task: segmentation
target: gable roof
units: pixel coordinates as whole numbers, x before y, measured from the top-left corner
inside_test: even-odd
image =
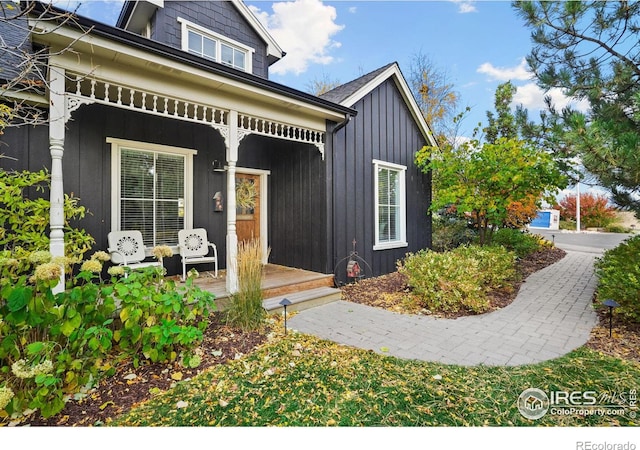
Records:
[[[351,108],[360,100],[370,93],[388,79],[392,79],[395,83],[421,132],[430,145],[437,145],[429,126],[426,122],[422,113],[404,77],[401,72],[397,62],[393,62],[349,82],[339,86],[319,96],[326,100],[337,103],[343,106]]]
[[[127,0],[124,4],[118,19],[115,26],[138,34],[149,20],[157,8],[164,8],[164,0]],[[235,7],[253,29],[267,45],[267,56],[270,65],[282,58],[286,54],[253,13],[241,0],[230,0]]]

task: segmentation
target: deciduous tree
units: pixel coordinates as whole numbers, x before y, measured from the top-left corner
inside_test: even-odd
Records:
[[[615,208],[610,205],[607,197],[601,194],[596,194],[587,192],[580,194],[580,215],[581,223],[586,227],[606,227],[615,221]],[[574,194],[565,196],[555,207],[560,210],[560,215],[561,219],[575,221],[577,218],[577,196]]]
[[[494,143],[486,142],[482,144],[475,140],[466,143],[456,148],[449,146],[442,149],[424,148],[417,154],[416,163],[424,170],[432,170],[438,173],[437,191],[432,204],[432,210],[437,210],[447,205],[454,204],[460,214],[465,214],[473,221],[479,232],[480,245],[490,243],[494,229],[503,225],[508,216],[509,208],[514,202],[531,197],[539,198],[563,183],[563,179],[552,158],[549,154],[539,151],[522,140],[501,137]]]

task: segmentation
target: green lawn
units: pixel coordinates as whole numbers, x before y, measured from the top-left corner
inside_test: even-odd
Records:
[[[465,367],[404,360],[342,346],[305,335],[290,333],[287,337],[279,336],[249,355],[225,365],[215,367],[194,379],[179,383],[174,389],[160,394],[109,424],[119,426],[483,426],[575,426],[638,425],[638,420],[631,418],[638,410],[627,408],[625,416],[547,415],[535,421],[522,417],[517,408],[517,399],[523,390],[533,387],[546,391],[596,391],[598,395],[627,393],[640,387],[640,364],[609,357],[585,348],[579,349],[564,357],[541,364],[517,367]]]

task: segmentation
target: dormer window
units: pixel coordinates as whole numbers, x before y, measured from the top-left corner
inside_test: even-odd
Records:
[[[189,52],[200,56],[244,71],[251,72],[252,60],[252,56],[255,50],[238,42],[226,38],[219,34],[181,18],[178,19],[182,26],[182,49]]]

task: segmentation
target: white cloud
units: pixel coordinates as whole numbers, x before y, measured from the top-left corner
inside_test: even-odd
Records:
[[[478,73],[482,73],[487,75],[490,81],[497,81],[502,82],[511,81],[517,88],[513,101],[513,105],[522,105],[526,108],[532,110],[539,110],[546,109],[546,105],[544,99],[548,96],[552,99],[552,103],[558,111],[570,105],[573,108],[580,111],[587,111],[589,106],[587,101],[578,101],[564,95],[561,89],[557,88],[553,88],[546,92],[533,82],[534,78],[533,74],[529,71],[524,57],[516,67],[496,67],[488,62],[481,65],[477,70]],[[517,85],[516,81],[529,81],[521,85]]]
[[[475,5],[475,0],[452,0],[453,2],[454,3],[458,5],[458,12],[462,14],[477,12],[477,9]]]
[[[528,70],[526,61],[523,57],[520,64],[514,67],[496,67],[492,64],[488,62],[484,63],[478,67],[477,72],[488,75],[490,80],[498,81],[531,80],[533,75]]]
[[[341,44],[331,38],[345,27],[336,23],[337,14],[335,8],[324,4],[319,0],[296,0],[292,1],[273,3],[272,7],[273,13],[271,14],[254,6],[249,6],[255,14],[286,53],[285,57],[270,67],[272,73],[282,75],[291,72],[297,75],[306,71],[310,64],[320,64],[325,65],[334,61],[334,57],[329,54],[332,49],[339,48]]]
[[[545,109],[546,105],[543,100],[548,95],[551,99],[553,104],[558,111],[570,105],[574,109],[579,111],[586,112],[589,107],[588,101],[578,100],[566,96],[560,88],[551,88],[548,92],[544,92],[541,88],[534,83],[529,83],[522,86],[518,86],[513,102],[516,104],[521,104],[528,109]]]
[[[347,10],[351,13],[354,14],[357,12],[357,7],[353,6],[355,7],[351,7]]]

